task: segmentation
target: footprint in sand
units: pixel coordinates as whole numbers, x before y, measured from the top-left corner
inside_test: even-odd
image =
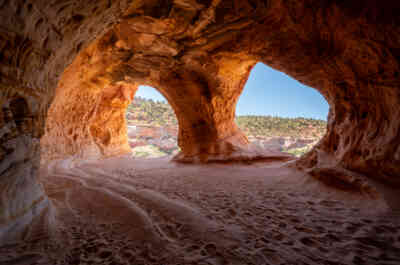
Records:
[[[317,246],[318,242],[313,239],[309,237],[304,237],[300,239],[300,242],[305,245],[308,246],[313,247]]]

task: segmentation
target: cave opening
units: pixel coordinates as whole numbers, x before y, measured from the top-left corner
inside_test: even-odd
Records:
[[[312,149],[326,133],[327,121],[327,117],[329,109],[329,105],[323,95],[313,88],[302,84],[289,76],[262,63],[257,63],[252,70],[240,96],[236,106],[236,113],[235,122],[246,135],[250,143],[264,149],[280,152],[287,152],[299,157]]]
[[[95,6],[89,1],[68,4],[58,1],[41,1],[35,9],[26,0],[3,1],[0,5],[2,25],[0,36],[0,100],[2,106],[0,116],[0,246],[1,263],[14,264],[21,263],[71,264],[100,262],[105,263],[187,264],[216,263],[345,264],[399,261],[400,228],[398,220],[400,176],[400,156],[399,35],[397,6],[373,0],[357,7],[344,1],[211,1],[162,1],[115,1],[101,1]],[[311,151],[293,161],[293,157],[253,164],[263,153],[251,148],[247,137],[235,122],[236,104],[252,69],[257,62],[262,62],[318,90],[330,104],[326,134]],[[127,133],[126,112],[139,83],[157,87],[169,101],[179,121],[178,143],[180,150],[176,160],[190,165],[132,159]],[[359,248],[370,250],[373,255],[364,255]]]
[[[133,157],[140,158],[155,158],[172,156],[177,154],[180,150],[177,144],[178,126],[178,122],[174,111],[165,98],[158,90],[150,86],[139,86],[136,92],[133,100],[127,108],[126,112],[127,134]]]

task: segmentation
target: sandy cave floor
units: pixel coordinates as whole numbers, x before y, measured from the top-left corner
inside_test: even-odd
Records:
[[[357,195],[329,188],[282,163],[261,163],[250,165],[189,165],[172,163],[165,159],[133,159],[129,157],[119,157],[96,162],[74,162],[70,160],[58,161],[51,164],[42,177],[42,182],[53,206],[44,213],[51,216],[50,222],[42,222],[47,218],[38,218],[27,233],[23,242],[12,243],[0,248],[0,264],[214,264],[385,264],[400,265],[400,215],[390,211],[382,200],[373,200]]]

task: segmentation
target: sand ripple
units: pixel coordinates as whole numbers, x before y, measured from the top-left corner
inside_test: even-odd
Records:
[[[199,166],[173,164],[161,159],[155,160],[136,160],[121,157],[98,162],[77,163],[70,160],[60,161],[49,166],[48,172],[41,177],[47,193],[51,199],[53,207],[35,220],[22,242],[13,242],[0,248],[0,264],[216,264],[400,264],[400,215],[389,210],[384,202],[330,189],[279,163],[244,166],[221,165]]]

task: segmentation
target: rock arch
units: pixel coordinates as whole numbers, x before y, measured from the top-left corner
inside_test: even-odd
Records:
[[[260,155],[246,148],[247,140],[234,123],[236,103],[255,61],[245,54],[224,53],[213,57],[197,53],[184,55],[179,61],[166,53],[172,48],[163,43],[166,47],[152,46],[154,39],[146,40],[148,33],[127,32],[123,35],[119,35],[136,24],[144,23],[142,19],[135,19],[131,24],[122,26],[118,24],[104,36],[98,39],[82,52],[66,70],[60,80],[54,100],[48,114],[46,134],[42,140],[43,159],[51,159],[77,155],[82,158],[95,158],[128,152],[126,130],[123,115],[139,84],[146,84],[157,88],[166,98],[176,113],[180,128],[178,140],[182,153],[176,159],[182,161],[203,161],[231,159],[251,159]],[[139,36],[135,40],[123,39],[135,34]],[[139,48],[149,53],[133,52]],[[136,43],[137,39],[143,39],[141,44]],[[215,76],[209,74],[215,71]]]
[[[297,165],[316,175],[332,175],[351,182],[353,177],[364,175],[394,186],[400,186],[400,95],[399,88],[400,58],[399,3],[381,3],[375,0],[346,2],[340,1],[217,1],[160,1],[77,1],[0,1],[2,24],[0,31],[1,104],[6,106],[18,95],[24,98],[31,110],[32,125],[28,131],[11,133],[1,139],[1,181],[8,183],[9,190],[0,190],[1,194],[12,194],[1,198],[3,224],[27,223],[39,198],[45,202],[46,198],[37,182],[39,149],[37,142],[43,134],[47,118],[47,136],[42,140],[44,160],[73,155],[84,157],[120,154],[126,145],[121,127],[104,130],[103,122],[121,118],[120,113],[135,90],[136,84],[147,84],[160,89],[178,113],[188,112],[178,117],[181,127],[179,135],[184,160],[207,156],[218,158],[220,154],[235,154],[245,150],[246,140],[233,122],[234,105],[253,65],[257,62],[265,63],[320,91],[331,105],[327,134],[313,150],[298,161]],[[21,196],[22,188],[12,181],[28,179],[34,184],[23,186],[32,196]],[[0,119],[3,131],[9,128],[4,107]],[[33,144],[21,150],[19,144],[27,139]],[[26,158],[21,161],[16,154],[22,153]],[[27,167],[33,168],[28,171],[14,171]],[[99,116],[95,122],[91,119],[96,112]],[[1,232],[9,231],[2,225]]]

